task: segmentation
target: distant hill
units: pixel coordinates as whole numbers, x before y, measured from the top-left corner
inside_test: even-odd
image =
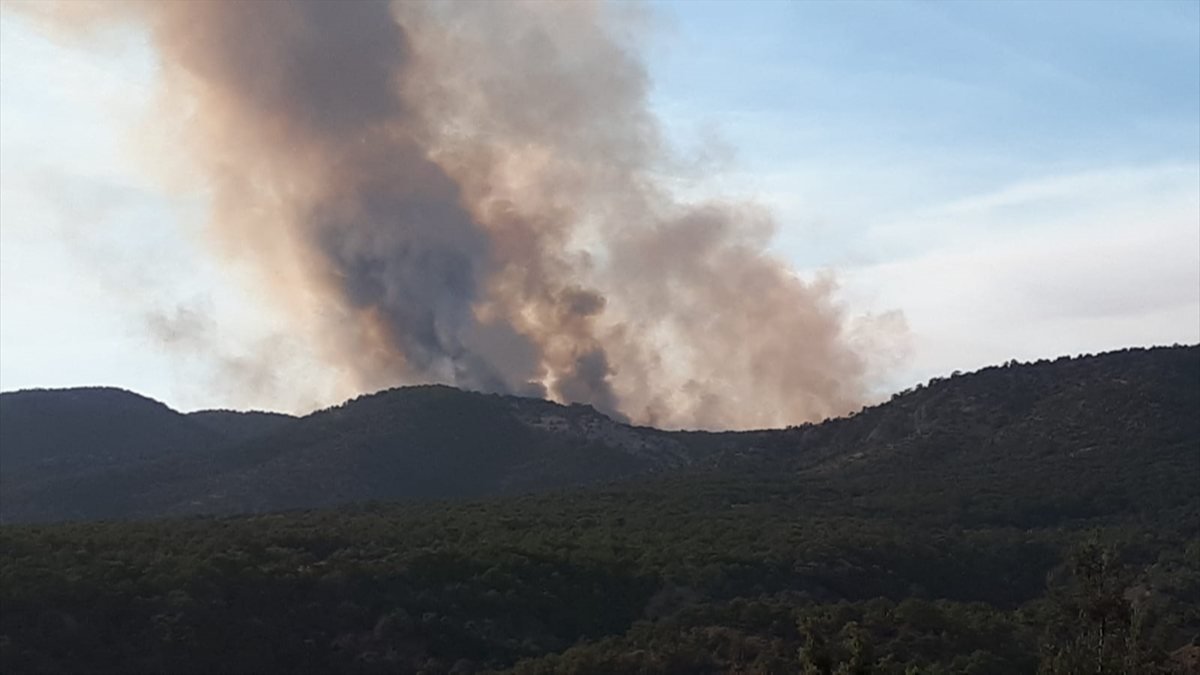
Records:
[[[0,670],[7,672],[209,672],[646,673],[1186,673],[1200,619],[1200,347],[1139,350],[990,368],[934,381],[847,418],[785,429],[732,433],[666,432],[620,424],[591,409],[433,386],[386,390],[297,420],[221,413],[183,416],[123,391],[113,413],[197,435],[172,447],[120,453],[91,451],[122,437],[120,425],[94,426],[98,433],[36,446],[46,467],[56,458],[110,458],[5,495],[5,518],[28,521],[276,511],[236,516],[0,526]],[[71,425],[75,393],[60,392],[35,407],[61,415],[32,429]],[[15,444],[2,450],[27,459],[35,453]],[[6,394],[6,415],[26,404]]]
[[[539,400],[466,392],[443,386],[406,387],[361,397],[299,419],[274,414],[209,411],[184,415],[132,393],[106,389],[14,392],[0,395],[0,460],[5,488],[0,504],[0,517],[6,522],[104,518],[141,518],[175,514],[259,512],[376,500],[461,498],[529,492],[645,478],[696,474],[825,477],[862,487],[864,505],[900,499],[911,510],[950,481],[979,487],[958,506],[989,522],[1029,523],[1044,511],[1090,514],[1138,508],[1174,508],[1187,501],[1189,481],[1200,478],[1200,346],[1128,350],[1093,356],[999,366],[933,381],[849,417],[786,429],[733,433],[669,432],[619,423],[584,405],[564,406]],[[885,494],[871,489],[881,481],[892,484]]]
[[[360,398],[301,419],[226,456],[223,470],[208,473],[189,486],[188,499],[168,506],[172,513],[229,513],[327,506],[370,499],[451,498],[511,493],[572,486],[644,475],[681,467],[693,461],[686,447],[666,432],[624,426],[585,406],[563,406],[539,400],[466,392],[442,385],[395,389]]]
[[[95,517],[91,508],[75,509],[70,504],[104,501],[114,487],[91,477],[149,461],[175,461],[224,442],[222,435],[155,400],[117,388],[81,388],[60,390],[30,390],[0,394],[0,519],[47,516],[52,519]]]
[[[190,451],[221,436],[161,403],[131,392],[115,388],[77,388],[57,390],[34,390],[0,393],[0,456],[6,472],[42,466],[66,468],[115,464],[172,453]]]
[[[285,425],[297,419],[293,416],[274,412],[222,410],[204,410],[188,413],[186,417],[232,441],[243,441],[262,436],[280,429]]]
[[[938,495],[949,490],[964,494],[960,506],[991,522],[1026,526],[1072,513],[1082,516],[1188,506],[1194,509],[1200,477],[1200,346],[1125,350],[1089,356],[1004,365],[932,380],[929,384],[893,395],[892,400],[844,418],[783,430],[716,435],[724,451],[717,454],[723,471],[777,473],[786,469],[794,474],[860,485],[865,495],[860,502],[889,508],[902,503],[911,509],[922,503],[941,505]]]
[[[25,471],[13,471],[0,516],[7,522],[128,518],[197,513],[234,513],[322,506],[373,499],[449,498],[523,492],[655,474],[689,465],[694,459],[688,448],[665,431],[621,425],[585,405],[564,406],[540,400],[474,393],[443,386],[421,386],[388,390],[298,419],[275,414],[210,411],[181,415],[163,405],[126,392],[120,393],[146,402],[144,409],[122,412],[120,427],[156,429],[173,423],[170,448],[151,436],[138,445],[119,433],[38,436],[34,430],[49,426],[74,428],[76,408],[66,402],[108,395],[90,389],[6,393],[2,404],[7,414],[22,415],[27,399],[37,397],[46,412],[18,425],[24,430],[3,445],[2,456],[39,457],[39,466],[48,468],[32,480]],[[48,469],[62,464],[71,457],[71,471],[56,474]],[[124,454],[115,455],[106,448],[124,447]],[[136,417],[151,410],[158,416]],[[104,461],[87,462],[103,453]]]

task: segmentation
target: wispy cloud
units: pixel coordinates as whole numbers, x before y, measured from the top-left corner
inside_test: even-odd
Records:
[[[1130,345],[1200,341],[1200,165],[1126,168],[1049,177],[958,200],[871,231],[875,246],[897,252],[879,262],[845,270],[846,291],[853,305],[900,307],[906,314],[914,335],[916,357],[905,377],[915,381],[950,370],[974,368],[1012,358],[1026,358],[1118,348]]]

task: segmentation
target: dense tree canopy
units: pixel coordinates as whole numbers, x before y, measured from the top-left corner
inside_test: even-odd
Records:
[[[1196,348],[1067,361],[1001,368],[939,382],[845,420],[772,432],[674,435],[706,460],[676,471],[590,488],[459,501],[375,501],[318,510],[125,522],[88,522],[0,526],[0,671],[9,672],[690,673],[1183,673],[1200,650],[1200,451]]]

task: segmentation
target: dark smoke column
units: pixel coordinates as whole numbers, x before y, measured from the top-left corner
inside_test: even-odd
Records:
[[[64,2],[43,13],[62,22],[131,18],[147,27],[160,57],[168,122],[181,128],[211,198],[213,230],[221,255],[254,265],[275,301],[290,310],[298,330],[321,346],[328,362],[359,391],[432,380],[480,390],[551,396],[659,425],[719,428],[779,425],[844,413],[862,404],[877,360],[902,334],[902,320],[850,323],[834,300],[835,283],[801,279],[767,251],[774,221],[756,205],[718,200],[683,202],[662,184],[674,161],[646,104],[648,78],[635,53],[646,18],[630,4],[523,2],[236,2],[176,0],[158,3]]]
[[[225,240],[259,249],[241,252],[269,259],[280,254],[276,246],[286,240],[304,257],[301,287],[278,288],[282,293],[317,293],[335,307],[330,352],[375,387],[413,381],[443,381],[474,389],[543,395],[542,374],[535,347],[500,316],[480,322],[473,309],[495,267],[489,238],[463,207],[459,188],[420,146],[419,118],[402,94],[414,58],[406,34],[385,2],[202,2],[137,4],[150,24],[171,85],[190,94],[197,110],[191,132],[216,194],[215,227]],[[501,345],[503,360],[491,351]]]

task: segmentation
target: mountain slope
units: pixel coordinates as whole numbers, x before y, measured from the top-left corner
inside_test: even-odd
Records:
[[[960,505],[986,521],[1025,526],[1069,512],[1081,515],[1194,507],[1194,485],[1200,484],[1200,346],[1130,350],[1026,364],[1013,363],[931,382],[848,418],[774,432],[751,432],[725,440],[735,451],[721,454],[726,471],[778,471],[783,467],[806,477],[837,477],[842,484],[858,484],[865,495],[886,482],[886,496],[861,498],[889,508],[939,503],[934,495],[952,489],[965,494]]]
[[[665,472],[691,464],[692,452],[667,432],[619,424],[587,406],[563,406],[545,401],[466,392],[443,386],[421,386],[383,391],[298,419],[255,413],[253,417],[227,411],[209,411],[183,416],[163,408],[182,428],[175,447],[165,450],[151,443],[122,461],[102,462],[29,481],[18,471],[12,476],[14,488],[0,516],[6,522],[155,517],[168,514],[231,513],[323,506],[370,499],[447,498],[501,494],[578,485]],[[42,441],[49,453],[62,452],[54,438]],[[23,438],[14,436],[13,453],[29,452],[22,445]],[[87,397],[90,392],[58,392],[61,397]],[[60,425],[73,425],[69,411],[59,418]]]
[[[118,463],[143,458],[156,452],[183,452],[220,436],[161,403],[134,393],[114,388],[78,388],[57,390],[30,390],[0,393],[0,460],[7,471],[42,465],[75,466]]]
[[[152,411],[143,423],[105,401],[115,395],[105,390],[74,390],[57,394],[77,403],[29,408],[30,393],[5,394],[3,410],[16,432],[5,431],[3,457],[73,457],[67,470],[46,461],[34,480],[24,469],[3,472],[10,487],[0,517],[9,522],[267,511],[376,500],[480,497],[683,474],[760,476],[856,489],[863,508],[886,507],[889,499],[908,510],[943,508],[933,496],[952,484],[974,488],[954,504],[986,522],[1029,525],[1048,513],[1090,515],[1131,510],[1190,508],[1189,485],[1200,473],[1200,346],[1132,350],[998,367],[933,381],[849,417],[785,429],[734,433],[668,432],[618,423],[585,406],[564,406],[539,400],[465,392],[443,386],[407,387],[362,397],[303,418],[211,411],[184,416],[133,394],[125,408]],[[64,438],[64,429],[98,429],[105,423],[114,430]],[[82,450],[94,436],[97,448]]]
[[[0,516],[6,520],[37,515],[49,508],[56,518],[93,518],[92,505],[117,487],[91,477],[147,461],[177,460],[225,442],[223,436],[154,400],[117,388],[79,388],[60,390],[28,390],[0,394]]]
[[[665,432],[622,425],[585,406],[563,406],[539,400],[467,392],[443,386],[420,386],[385,391],[310,415],[269,436],[239,447],[220,470],[209,472],[188,487],[188,496],[169,506],[170,513],[230,513],[325,506],[369,499],[454,498],[572,486],[655,473],[690,464],[693,458],[685,446]]]
[[[275,412],[223,410],[205,410],[187,413],[186,417],[215,432],[230,441],[241,442],[277,431],[287,424],[296,420],[294,416]]]
[[[141,496],[122,502],[127,514],[280,508],[398,495],[402,497],[508,493],[607,478],[651,478],[597,488],[453,502],[373,502],[309,511],[214,518],[0,527],[0,669],[15,672],[512,672],[517,673],[738,672],[1021,673],[1054,663],[1071,672],[1166,672],[1200,628],[1200,347],[1132,351],[995,368],[934,382],[848,418],[782,430],[735,433],[669,433],[620,425],[586,408],[430,387],[385,391],[287,424],[265,437],[95,475]]]

